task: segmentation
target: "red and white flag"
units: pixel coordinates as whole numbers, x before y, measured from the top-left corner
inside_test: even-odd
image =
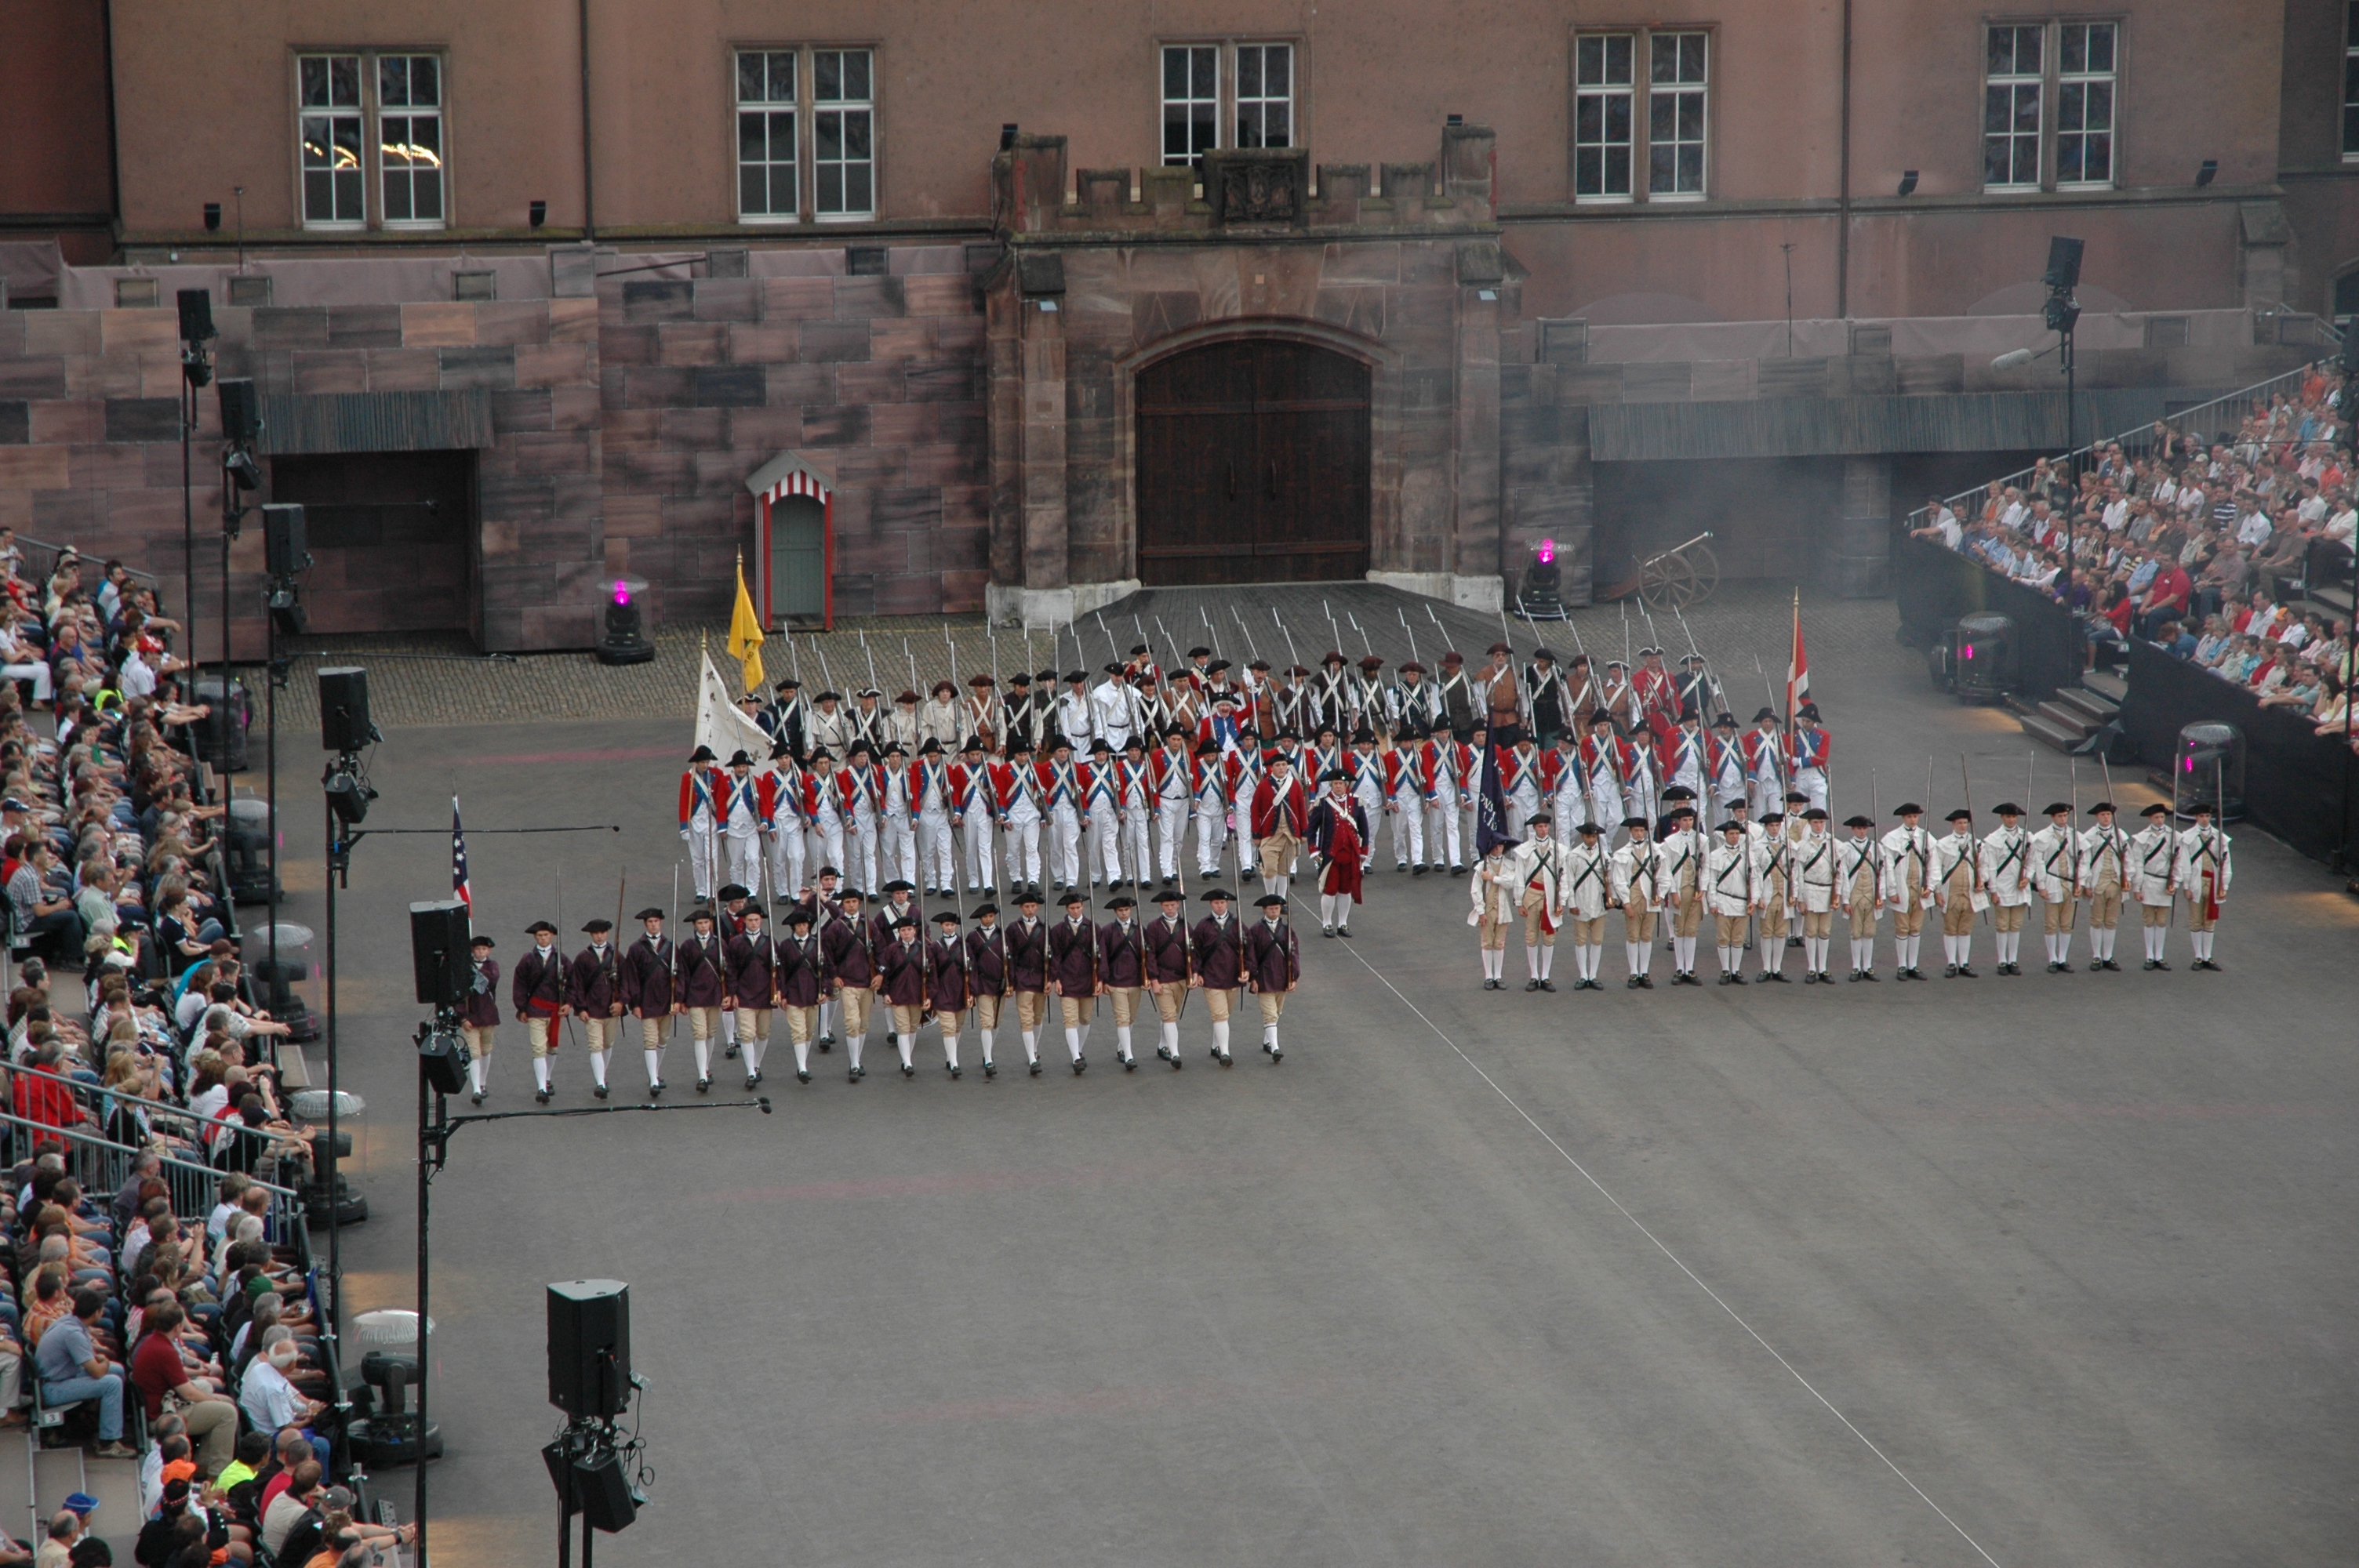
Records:
[[[1786,716],[1790,724],[1803,704],[1809,700],[1810,688],[1808,662],[1799,607],[1799,589],[1795,593],[1792,643],[1787,676]]]

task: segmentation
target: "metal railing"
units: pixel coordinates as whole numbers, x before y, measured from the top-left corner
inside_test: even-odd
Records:
[[[0,1124],[13,1154],[24,1159],[39,1141],[63,1141],[68,1172],[94,1201],[109,1201],[129,1178],[134,1162],[144,1153],[158,1153],[176,1217],[201,1224],[218,1201],[218,1183],[225,1172],[154,1151],[120,1144],[81,1126],[61,1128],[7,1112],[0,1112]],[[271,1195],[265,1233],[284,1241],[295,1241],[302,1236],[303,1196],[296,1190],[269,1183],[255,1182]]]
[[[25,569],[21,574],[28,583],[37,584],[44,588],[55,569],[58,557],[71,546],[80,556],[80,548],[32,538],[19,533],[16,537],[16,544],[23,554]],[[125,563],[125,573],[141,586],[158,590],[160,598],[163,580],[158,575],[136,568]],[[83,565],[98,564],[86,556],[81,556]]]
[[[2267,404],[2277,393],[2299,386],[2325,362],[2321,360],[2190,407],[2172,413],[2127,431],[2096,438],[2060,457],[2046,460],[2050,471],[2077,472],[2082,460],[2110,445],[2120,444],[2128,451],[2142,453],[2150,449],[2158,424],[2180,435],[2192,432],[2193,422],[2215,411],[2237,405]],[[1987,493],[1990,481],[1944,498],[1942,504],[1956,512],[1962,523],[1973,521],[1959,503],[1977,503]],[[2023,484],[2039,471],[2038,464],[2001,477],[1996,482],[2004,489]],[[1908,514],[1903,526],[1912,530],[1928,524],[1931,508],[1920,507]]]

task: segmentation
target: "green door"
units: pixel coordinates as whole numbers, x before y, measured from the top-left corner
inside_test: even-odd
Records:
[[[817,498],[790,494],[773,503],[771,523],[771,610],[775,621],[791,625],[819,625],[824,622],[826,607],[826,577],[825,504]]]

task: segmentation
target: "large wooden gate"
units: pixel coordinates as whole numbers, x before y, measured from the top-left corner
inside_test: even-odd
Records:
[[[1371,461],[1370,369],[1346,354],[1280,338],[1222,341],[1180,353],[1150,366],[1136,378],[1137,570],[1147,585],[1222,584],[1363,578],[1369,566]]]

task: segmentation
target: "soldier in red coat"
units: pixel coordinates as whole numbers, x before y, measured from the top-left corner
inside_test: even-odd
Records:
[[[1278,1038],[1278,1025],[1287,996],[1299,985],[1300,968],[1299,940],[1283,916],[1287,902],[1274,895],[1266,895],[1256,903],[1264,916],[1245,934],[1244,972],[1247,989],[1257,996],[1264,1036],[1263,1048],[1275,1064],[1283,1058]]]
[[[1096,997],[1103,994],[1096,931],[1087,918],[1087,901],[1080,892],[1068,892],[1060,901],[1063,917],[1048,928],[1048,991],[1060,1000],[1062,1024],[1076,1076],[1086,1071],[1085,1043]]]
[[[1202,892],[1210,914],[1195,925],[1190,939],[1191,987],[1204,992],[1213,1033],[1213,1056],[1225,1066],[1234,1064],[1229,1046],[1230,1026],[1243,977],[1243,926],[1232,911],[1233,898],[1228,891],[1215,887]]]
[[[1348,922],[1353,904],[1364,902],[1362,871],[1371,840],[1365,809],[1352,792],[1352,774],[1338,768],[1326,775],[1330,793],[1313,807],[1309,821],[1309,843],[1321,871],[1322,935],[1349,937]]]

